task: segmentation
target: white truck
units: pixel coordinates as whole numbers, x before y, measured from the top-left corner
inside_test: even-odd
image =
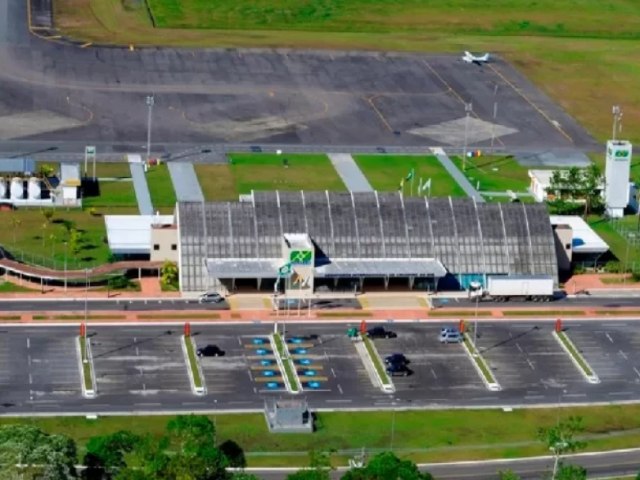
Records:
[[[486,288],[477,282],[472,282],[468,291],[470,299],[502,302],[514,299],[541,302],[551,301],[554,297],[554,277],[545,275],[533,275],[531,276],[496,276],[488,277]]]

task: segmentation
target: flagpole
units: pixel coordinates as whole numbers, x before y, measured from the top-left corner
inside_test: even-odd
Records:
[[[410,191],[410,196],[413,196],[413,190],[415,174],[413,168],[412,170],[411,182]]]

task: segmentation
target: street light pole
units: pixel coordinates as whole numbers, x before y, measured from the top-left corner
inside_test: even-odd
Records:
[[[464,139],[463,158],[463,171],[467,170],[466,169],[467,148],[468,144],[468,130],[469,118],[472,111],[472,103],[465,103],[465,111],[466,115],[465,120]]]
[[[153,94],[146,97],[146,105],[148,106],[147,137],[147,148],[146,161],[148,162],[150,157],[151,143],[151,136],[152,116],[152,112],[155,101]]]
[[[478,306],[480,295],[476,296],[475,312],[474,329],[474,339],[473,341],[474,347],[477,350],[476,342],[477,338],[478,317]]]

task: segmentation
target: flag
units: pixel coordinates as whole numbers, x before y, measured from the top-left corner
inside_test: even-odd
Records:
[[[420,195],[426,191],[431,189],[431,178],[427,179],[422,185],[422,187],[418,190]]]
[[[415,169],[412,168],[408,174],[405,179],[407,181],[411,181],[414,177],[415,173]]]

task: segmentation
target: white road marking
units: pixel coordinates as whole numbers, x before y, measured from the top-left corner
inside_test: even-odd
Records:
[[[613,340],[609,334],[610,333],[605,333],[605,335],[610,342],[613,343],[615,342]]]
[[[30,346],[30,338],[27,338],[27,347],[29,350]]]
[[[237,337],[239,345],[242,346],[242,341],[241,337]]]
[[[28,355],[28,365],[31,366],[32,360],[30,355]]]
[[[333,367],[332,366],[331,371],[332,373],[334,378],[337,378],[336,372],[335,372]]]
[[[437,380],[438,377],[433,368],[430,369],[432,376],[435,377],[433,378]]]
[[[635,367],[633,367],[633,369],[638,376],[640,377],[640,371]]]
[[[631,392],[610,392],[612,393],[608,393],[611,395],[631,395]]]
[[[628,356],[621,350],[619,350],[620,355],[626,360],[628,360]]]
[[[29,384],[32,384],[33,382],[32,375],[30,372],[29,377]]]
[[[350,399],[329,399],[325,401],[328,403],[350,403],[353,401]]]
[[[343,394],[343,392],[342,388],[340,384],[338,384],[338,389],[341,395]]]
[[[524,353],[523,350],[519,344],[520,343],[516,343],[516,346],[520,353]]]
[[[534,365],[528,357],[526,360],[532,370],[535,370],[535,366]]]

